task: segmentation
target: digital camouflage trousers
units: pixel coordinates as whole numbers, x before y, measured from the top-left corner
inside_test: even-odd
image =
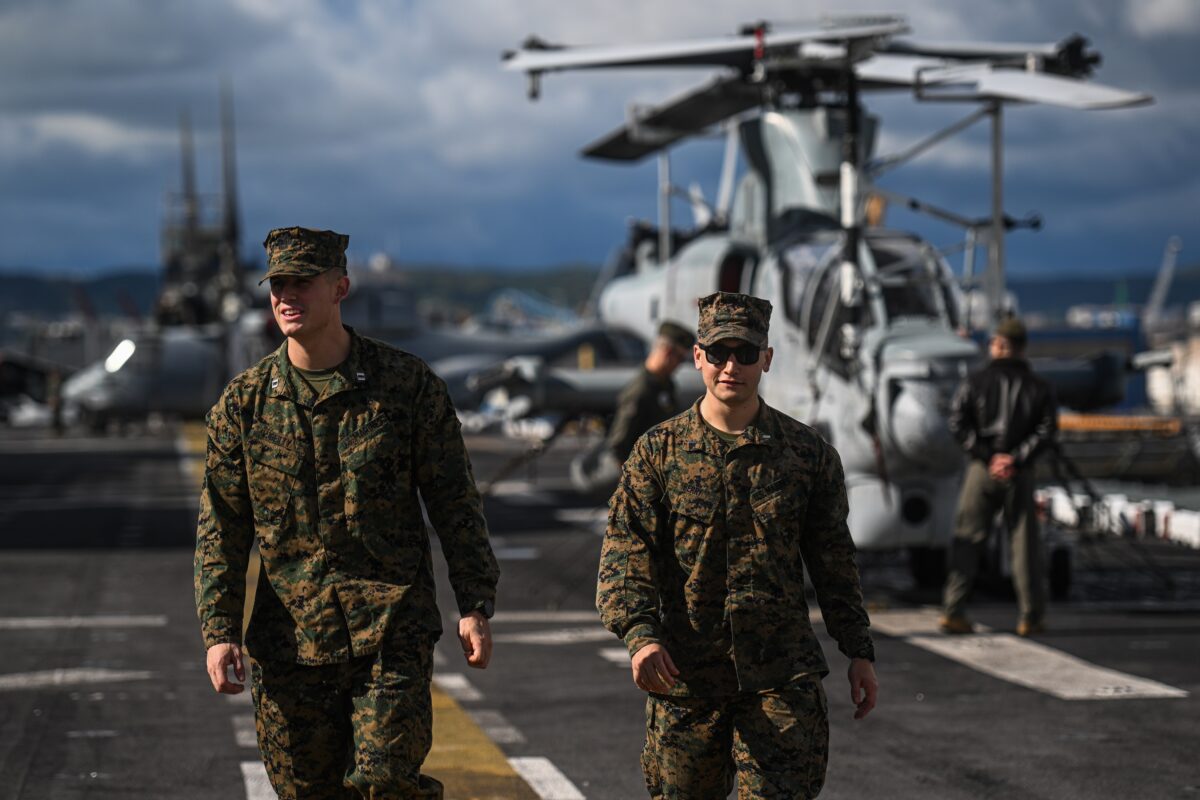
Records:
[[[817,797],[824,783],[828,752],[827,700],[819,676],[802,677],[777,690],[740,694],[730,697],[671,697],[651,694],[647,702],[647,734],[641,762],[651,798],[667,800],[724,800],[737,782],[739,800],[793,800]]]
[[[443,797],[440,783],[418,772],[432,744],[432,709],[430,691],[432,671],[433,641],[419,640],[402,648],[397,647],[339,664],[313,666],[271,661],[252,661],[252,687],[259,747],[271,784],[281,800],[405,800]]]

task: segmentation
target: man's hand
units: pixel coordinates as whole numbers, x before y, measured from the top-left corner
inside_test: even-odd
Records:
[[[458,636],[468,665],[475,668],[482,669],[487,668],[492,652],[492,643],[489,620],[480,611],[473,611],[460,619],[458,626]]]
[[[244,690],[245,672],[241,646],[233,643],[221,643],[212,646],[207,650],[206,668],[214,689],[217,693],[232,694],[239,694]],[[237,682],[228,680],[227,668],[232,665]]]
[[[638,688],[648,692],[666,693],[676,684],[675,678],[679,673],[666,649],[661,644],[653,643],[644,646],[635,653],[631,660],[633,679]]]
[[[1009,454],[1000,453],[993,455],[989,462],[989,474],[994,480],[1002,482],[1007,482],[1011,480],[1015,477],[1015,459]]]
[[[865,718],[876,705],[878,689],[878,683],[872,662],[864,658],[851,659],[848,675],[851,691],[851,699],[856,708],[853,719],[860,720]]]

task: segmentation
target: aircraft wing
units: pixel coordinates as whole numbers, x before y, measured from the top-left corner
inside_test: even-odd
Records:
[[[698,89],[688,91],[645,112],[633,111],[634,119],[586,147],[582,152],[584,156],[592,158],[625,161],[637,160],[707,128],[727,118],[759,105],[763,100],[759,89],[737,78],[719,78]]]
[[[748,69],[752,66],[759,43],[758,36],[750,35],[614,46],[563,47],[540,44],[505,53],[503,67],[508,70],[536,73],[573,69],[649,66],[723,66]],[[834,23],[806,28],[765,33],[761,42],[764,53],[786,50],[808,42],[829,42],[886,37],[909,30],[907,24],[897,17],[882,17],[875,21]]]

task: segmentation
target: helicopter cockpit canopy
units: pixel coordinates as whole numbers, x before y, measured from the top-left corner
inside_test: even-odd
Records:
[[[866,265],[866,281],[876,290],[870,293],[878,299],[853,309],[839,302],[839,279],[844,237],[839,229],[808,232],[803,239],[785,247],[780,252],[785,316],[807,337],[809,347],[820,352],[828,365],[835,370],[844,370],[854,348],[847,346],[847,336],[873,325],[878,317],[887,325],[909,320],[922,320],[954,329],[961,327],[965,303],[952,273],[940,255],[924,241],[908,233],[878,229],[865,231],[865,243],[872,263]]]
[[[956,329],[961,326],[963,302],[953,275],[944,261],[928,244],[910,234],[892,231],[868,231],[865,238],[875,266],[875,279],[878,284],[886,318],[891,321],[907,318],[921,318],[935,320]]]

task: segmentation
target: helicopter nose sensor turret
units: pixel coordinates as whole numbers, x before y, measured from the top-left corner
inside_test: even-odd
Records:
[[[947,426],[945,408],[948,400],[945,389],[931,382],[906,380],[900,382],[895,399],[891,406],[891,442],[899,457],[934,474],[943,474],[955,471],[961,467],[962,452]]]
[[[953,394],[960,380],[980,356],[974,343],[915,326],[901,326],[882,343],[879,362],[881,366],[876,400],[880,419],[881,444],[889,461],[899,461],[930,476],[955,474],[962,466],[962,451],[949,429],[947,419]]]

